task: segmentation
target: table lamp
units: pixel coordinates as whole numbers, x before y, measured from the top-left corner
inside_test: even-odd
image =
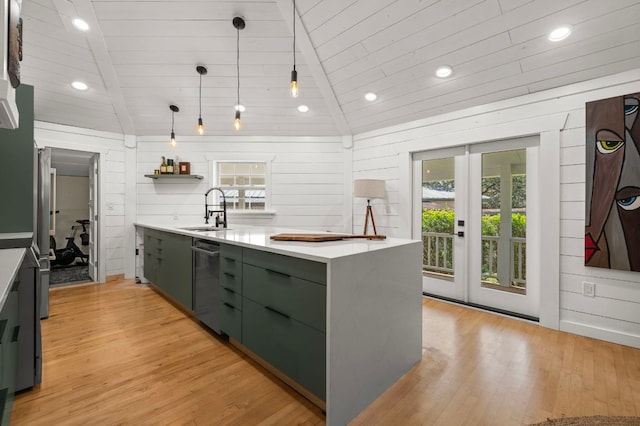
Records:
[[[367,235],[369,220],[370,219],[373,227],[374,235],[378,236],[377,232],[372,209],[370,202],[371,199],[379,198],[380,199],[385,198],[386,190],[384,180],[370,179],[358,179],[354,181],[354,197],[367,199],[366,214],[363,235]]]

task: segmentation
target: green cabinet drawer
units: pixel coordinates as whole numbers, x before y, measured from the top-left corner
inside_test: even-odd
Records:
[[[229,244],[220,244],[221,257],[226,257],[228,258],[242,261],[243,255],[243,247]]]
[[[223,270],[220,271],[220,284],[222,288],[228,288],[233,290],[241,294],[242,290],[242,274],[241,263],[239,272],[231,272]]]
[[[149,228],[145,228],[144,233],[144,244],[145,252],[148,252],[158,256],[162,249],[162,239],[161,232]]]
[[[220,330],[237,341],[242,342],[242,313],[240,309],[235,308],[235,306],[223,300],[220,304]]]
[[[220,266],[221,276],[226,276],[227,279],[236,279],[238,286],[236,287],[239,292],[240,290],[239,284],[242,282],[242,248],[237,246],[233,246],[225,244],[220,244]]]
[[[243,268],[243,296],[269,308],[274,309],[318,330],[324,333],[326,321],[326,286],[268,269],[245,264]]]
[[[326,383],[326,369],[325,334],[313,328],[307,326],[293,319],[272,311],[248,299],[244,299],[242,315],[242,343],[256,354],[321,399],[325,401]]]
[[[156,274],[158,263],[158,258],[151,253],[146,251],[146,247],[145,246],[144,259],[144,276],[149,282],[156,283]]]
[[[326,285],[326,264],[319,262],[256,250],[248,249],[243,249],[243,263],[249,264],[285,274],[301,278],[321,284]]]
[[[226,302],[232,305],[237,309],[241,310],[242,302],[242,298],[241,294],[226,286],[221,286],[220,291],[220,299],[222,302]]]

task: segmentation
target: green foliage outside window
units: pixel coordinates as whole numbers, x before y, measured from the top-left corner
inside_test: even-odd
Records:
[[[454,234],[455,215],[452,209],[435,210],[433,209],[425,209],[422,214],[422,232],[432,232]],[[482,235],[487,236],[499,236],[500,218],[500,213],[492,215],[488,214],[482,215]],[[521,213],[512,213],[512,237],[526,237],[526,215]]]

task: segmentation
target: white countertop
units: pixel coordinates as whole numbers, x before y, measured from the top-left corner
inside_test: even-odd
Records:
[[[23,248],[14,248],[10,249],[0,249],[0,307],[3,306],[10,290],[12,284],[16,277],[27,249]]]
[[[327,263],[333,259],[365,253],[413,243],[421,243],[417,240],[394,238],[388,238],[383,240],[347,239],[338,241],[320,242],[278,241],[271,240],[270,236],[282,233],[324,234],[320,232],[285,228],[242,225],[230,226],[228,230],[210,231],[192,231],[181,229],[186,227],[207,226],[203,224],[174,224],[143,222],[137,222],[136,226],[145,227],[158,230],[176,233],[193,237],[226,243],[296,257]]]

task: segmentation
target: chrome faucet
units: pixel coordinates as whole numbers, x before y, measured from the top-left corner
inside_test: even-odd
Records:
[[[223,228],[227,229],[227,213],[226,198],[224,193],[222,189],[218,187],[213,187],[206,191],[205,196],[205,224],[209,224],[209,219],[213,213],[217,213],[215,219],[215,226],[219,227],[221,224]],[[220,210],[209,210],[209,206],[210,207],[214,206],[207,203],[207,198],[209,194],[212,190],[217,190],[221,193],[223,201],[221,205],[222,209]],[[223,213],[223,217],[221,220],[219,213]]]

